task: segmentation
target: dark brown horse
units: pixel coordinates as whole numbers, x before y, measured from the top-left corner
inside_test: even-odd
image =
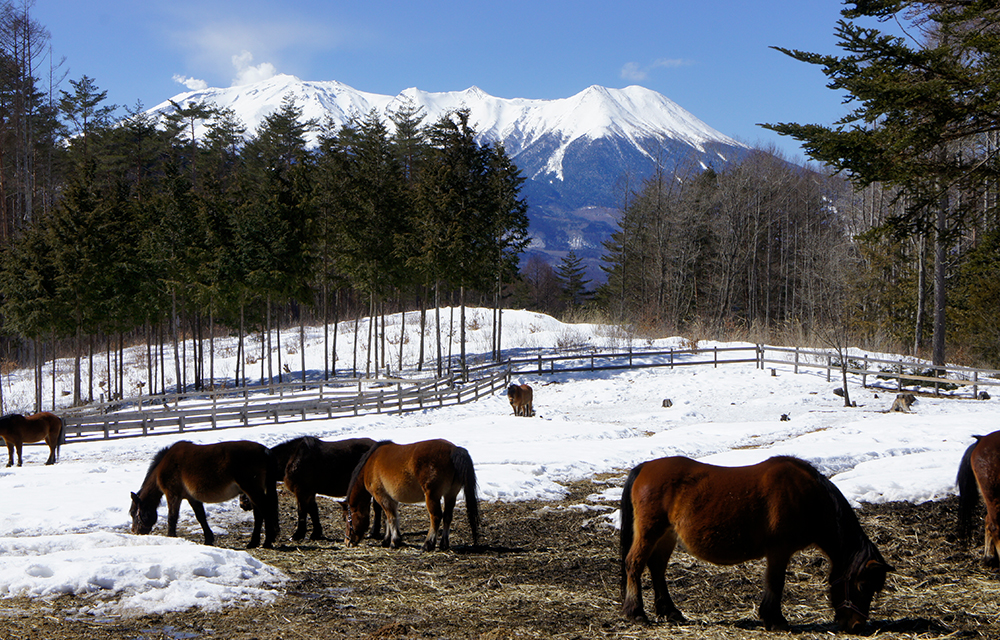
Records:
[[[204,503],[219,503],[237,497],[241,491],[247,495],[253,506],[254,525],[248,548],[259,547],[262,522],[265,529],[264,548],[271,548],[279,531],[276,489],[277,469],[272,453],[263,445],[248,441],[237,441],[200,445],[185,441],[180,441],[156,453],[139,492],[131,494],[132,504],[129,512],[132,519],[132,532],[136,534],[148,534],[156,523],[158,506],[165,495],[168,509],[168,536],[175,537],[181,502],[186,499],[203,529],[206,546],[214,544],[214,535],[207,522]]]
[[[969,540],[973,527],[973,521],[981,496],[986,507],[985,530],[985,543],[983,561],[989,567],[997,568],[1000,564],[998,556],[998,545],[1000,545],[1000,496],[1000,430],[984,436],[973,436],[977,440],[966,449],[960,464],[957,477],[959,493],[959,535],[962,540]]]
[[[464,491],[467,515],[474,543],[478,544],[479,512],[475,473],[472,460],[467,450],[441,439],[401,445],[386,441],[379,442],[364,455],[353,472],[345,506],[347,525],[346,540],[349,545],[357,544],[367,530],[372,498],[383,509],[387,525],[383,545],[397,548],[402,545],[398,514],[398,504],[425,502],[430,520],[430,526],[422,549],[428,551],[434,550],[439,538],[441,551],[450,547],[449,537],[454,508],[458,493]]]
[[[18,461],[17,466],[22,466],[22,444],[45,441],[51,451],[45,465],[55,464],[58,450],[63,438],[63,422],[58,416],[49,412],[41,412],[26,417],[20,414],[10,414],[0,418],[0,435],[4,440],[7,446],[9,459],[7,467],[13,466],[14,452],[16,448]]]
[[[626,481],[621,502],[621,584],[624,616],[646,622],[642,601],[641,576],[645,567],[650,567],[656,615],[678,623],[685,620],[670,598],[665,577],[668,561],[679,540],[693,556],[718,565],[732,565],[763,557],[767,559],[763,598],[758,609],[767,630],[789,628],[780,608],[788,561],[795,552],[815,545],[831,560],[830,597],[840,629],[855,631],[865,626],[874,594],[883,588],[887,572],[892,570],[863,531],[853,510],[836,486],[805,461],[790,457],[776,457],[755,465],[742,467],[717,467],[679,456],[644,462],[633,469]]]
[[[284,487],[295,496],[297,504],[297,527],[292,536],[292,540],[301,540],[305,537],[308,515],[312,522],[312,541],[325,539],[319,517],[319,511],[316,499],[317,494],[335,497],[346,496],[352,473],[362,457],[377,442],[369,438],[354,438],[331,442],[326,442],[310,436],[305,436],[282,443],[271,448],[279,470],[284,470]],[[376,510],[372,530],[372,537],[381,532],[381,512]]]
[[[515,416],[522,416],[529,417],[534,415],[533,408],[533,392],[531,387],[527,384],[515,385],[513,384],[508,387],[507,393],[511,406],[513,407]]]

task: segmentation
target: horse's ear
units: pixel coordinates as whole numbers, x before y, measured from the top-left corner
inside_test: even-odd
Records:
[[[866,565],[866,569],[880,568],[886,573],[895,571],[894,567],[883,561],[877,560],[870,560]]]
[[[137,503],[141,501],[139,497],[135,492],[131,492],[131,495],[132,501]]]
[[[348,503],[345,501],[338,501],[342,509],[342,511],[346,513],[348,510]]]

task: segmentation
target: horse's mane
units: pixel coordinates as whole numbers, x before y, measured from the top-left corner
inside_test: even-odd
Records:
[[[831,572],[830,583],[843,578],[853,578],[859,574],[872,559],[884,564],[884,560],[877,548],[870,540],[864,531],[854,510],[846,498],[833,482],[808,462],[797,458],[789,458],[797,463],[801,468],[810,472],[818,483],[825,489],[833,505],[836,525],[836,537],[846,564],[844,575],[835,577]]]
[[[163,448],[156,453],[149,466],[141,487],[146,488],[155,470],[173,445]]]
[[[348,486],[347,496],[350,496],[359,477],[363,468],[374,451],[386,444],[391,444],[392,440],[384,440],[375,443],[363,455],[359,460],[352,472]]]

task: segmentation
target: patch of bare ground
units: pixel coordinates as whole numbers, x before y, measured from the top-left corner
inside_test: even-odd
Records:
[[[624,620],[619,613],[618,535],[596,512],[573,508],[602,487],[583,481],[571,486],[568,498],[560,503],[483,503],[482,546],[472,549],[463,508],[457,509],[452,551],[425,553],[419,550],[427,522],[422,506],[410,505],[402,513],[408,548],[391,551],[370,540],[352,549],[341,544],[342,524],[336,502],[322,501],[326,532],[338,540],[293,543],[286,537],[294,529],[294,504],[282,497],[283,536],[278,549],[252,551],[258,559],[281,568],[291,579],[281,597],[273,605],[99,619],[74,613],[83,600],[69,595],[52,600],[0,599],[0,638],[175,640],[209,638],[240,640],[478,638],[489,640],[552,638],[755,639],[775,636],[763,629],[756,616],[763,566],[762,561],[735,567],[714,567],[678,551],[667,573],[674,599],[690,623],[640,625]],[[1000,580],[979,564],[980,549],[960,546],[953,535],[956,500],[917,504],[867,505],[858,512],[867,531],[896,570],[875,603],[867,635],[879,638],[1000,638]],[[789,568],[783,608],[797,639],[828,638],[837,633],[826,593],[827,561],[816,551],[798,553]],[[217,539],[221,546],[241,548],[248,536],[248,523]],[[647,584],[647,610],[651,609],[651,592]]]

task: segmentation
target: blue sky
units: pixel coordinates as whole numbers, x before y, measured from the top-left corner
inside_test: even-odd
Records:
[[[188,89],[182,82],[225,86],[283,72],[307,80],[337,80],[365,92],[393,95],[410,86],[429,91],[462,90],[474,85],[497,97],[545,99],[568,97],[593,85],[620,87],[637,84],[664,94],[720,132],[752,144],[775,144],[793,159],[802,158],[797,144],[756,126],[763,122],[831,123],[844,113],[841,96],[827,88],[822,71],[768,48],[773,45],[836,54],[834,31],[842,6],[839,0],[798,0],[685,2],[664,0],[610,2],[541,0],[403,2],[308,0],[278,2],[258,0],[35,0],[31,15],[50,32],[54,60],[63,59],[67,80],[91,76],[113,104],[150,107]]]

